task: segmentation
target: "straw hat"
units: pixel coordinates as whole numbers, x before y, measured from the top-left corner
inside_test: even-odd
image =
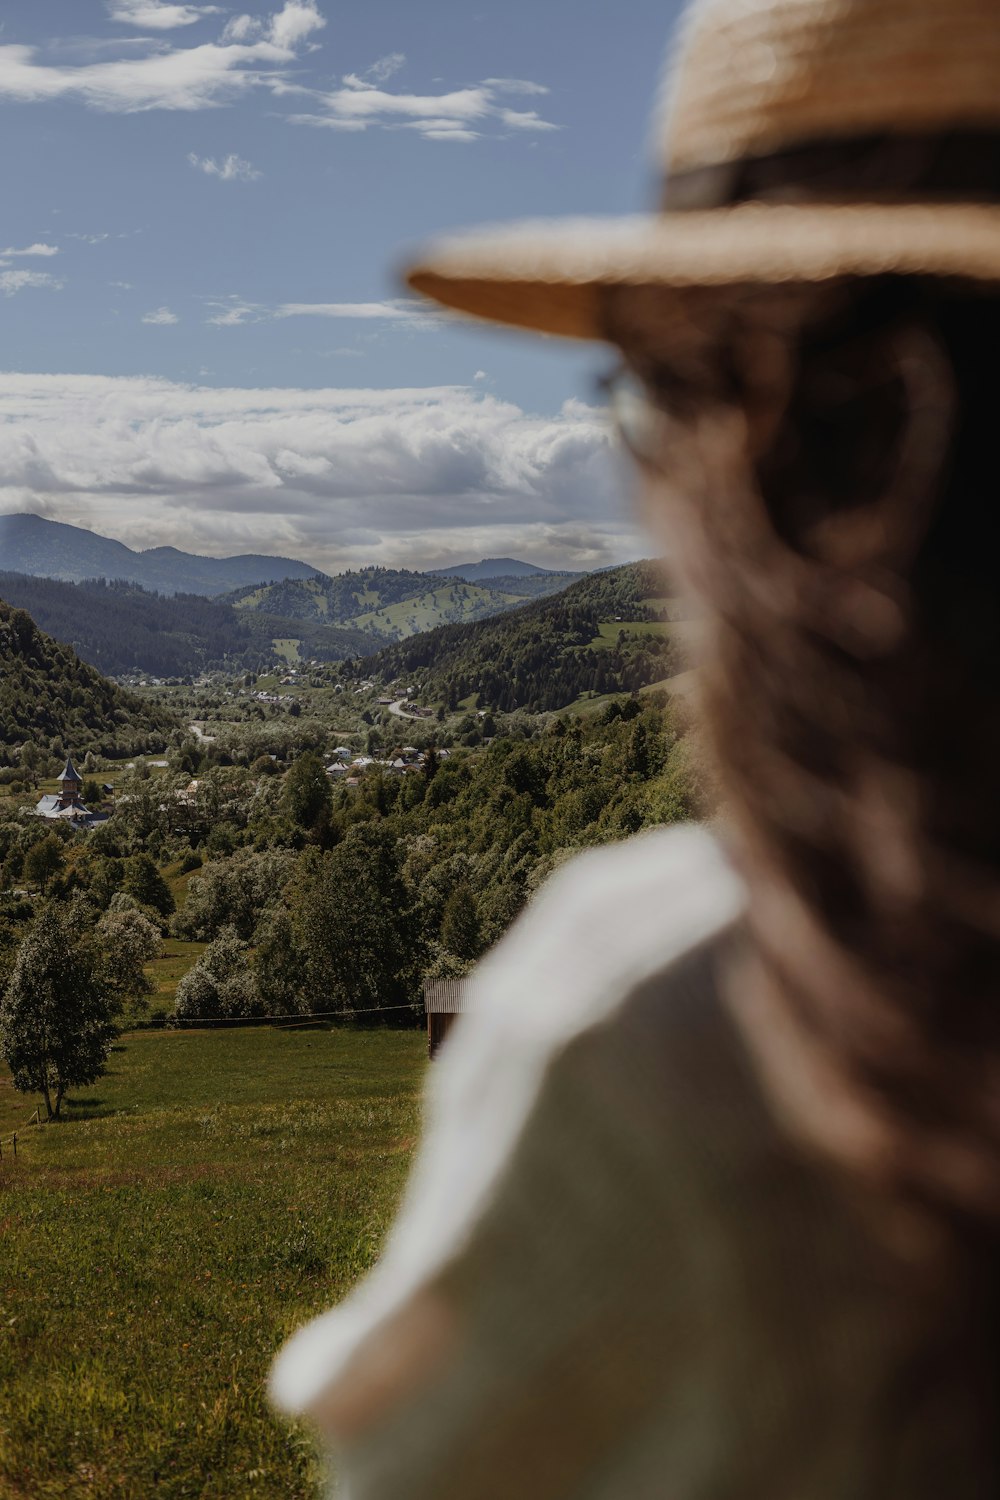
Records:
[[[1000,281],[1000,0],[695,0],[682,23],[656,130],[666,185],[662,210],[636,218],[534,221],[454,236],[430,248],[406,274],[411,287],[465,313],[563,336],[601,337],[600,289],[615,284],[657,284],[666,289],[754,282],[816,281],[847,274],[928,273]]]

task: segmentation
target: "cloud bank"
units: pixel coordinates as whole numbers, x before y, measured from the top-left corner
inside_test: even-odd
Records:
[[[570,401],[556,417],[538,417],[481,390],[458,387],[386,390],[209,389],[150,378],[0,374],[0,512],[30,510],[118,537],[136,548],[167,544],[218,555],[249,550],[297,555],[328,570],[375,562],[427,566],[516,552],[552,566],[595,567],[617,562],[644,550],[623,504],[623,485],[600,410]]]

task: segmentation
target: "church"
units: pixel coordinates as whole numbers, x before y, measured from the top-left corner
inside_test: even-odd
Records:
[[[58,779],[60,790],[56,793],[43,795],[34,810],[35,815],[50,820],[66,821],[76,828],[90,828],[106,820],[107,814],[91,812],[82,801],[82,778],[73,764],[72,759],[68,757],[64,768]]]

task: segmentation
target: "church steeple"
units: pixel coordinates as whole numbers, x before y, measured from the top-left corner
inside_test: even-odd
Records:
[[[63,771],[57,779],[60,785],[60,800],[62,807],[79,804],[82,788],[82,778],[76,770],[70,757],[68,757]]]

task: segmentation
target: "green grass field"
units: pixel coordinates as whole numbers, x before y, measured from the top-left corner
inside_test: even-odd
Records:
[[[590,642],[590,647],[595,650],[610,649],[617,645],[621,632],[630,637],[648,637],[654,640],[663,640],[676,633],[680,627],[677,622],[629,622],[609,621],[600,623],[598,635]]]
[[[513,595],[492,595],[489,590],[475,585],[459,585],[449,584],[430,590],[401,602],[357,615],[350,623],[358,628],[385,632],[397,629],[403,638],[447,622],[476,618],[483,605],[489,601],[502,600],[511,605],[524,602]]]
[[[296,638],[273,638],[272,643],[275,652],[291,665],[298,666],[300,659],[300,640]]]
[[[311,1314],[337,1301],[373,1262],[401,1188],[418,1132],[425,1045],[420,1033],[258,1028],[234,1031],[144,1032],[124,1036],[104,1080],[73,1097],[66,1122],[36,1128],[25,1125],[36,1100],[16,1093],[0,1075],[0,1138],[19,1129],[18,1158],[4,1145],[0,1189],[0,1496],[12,1500],[262,1497],[285,1500],[315,1496],[322,1471],[309,1433],[270,1414],[264,1394],[265,1373],[282,1338]]]
[[[168,1013],[173,1011],[177,986],[180,980],[194,965],[208,947],[207,943],[167,937],[163,939],[161,955],[146,967],[146,972],[153,981],[155,988],[154,993],[149,996],[149,1006],[154,1013]]]

